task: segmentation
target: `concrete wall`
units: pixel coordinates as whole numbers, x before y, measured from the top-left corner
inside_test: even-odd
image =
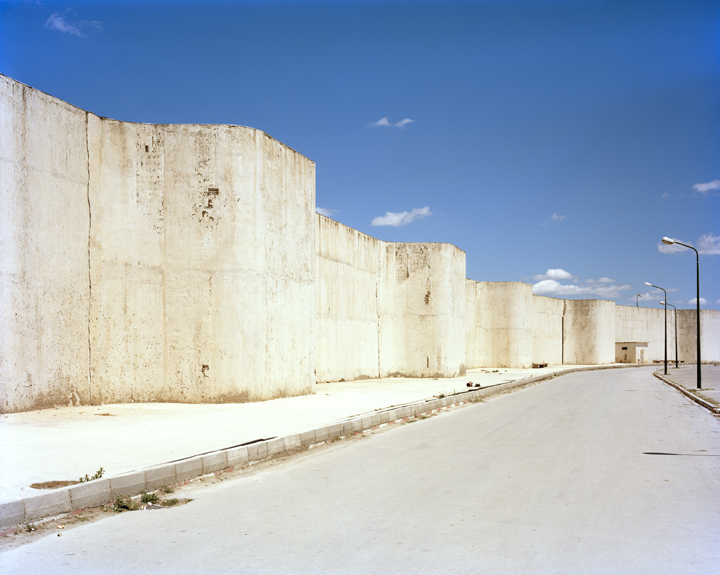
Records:
[[[86,112],[0,75],[0,412],[17,411],[89,401],[88,372],[88,321],[89,299],[88,253],[88,174]]]
[[[466,314],[467,361],[469,367],[497,367],[530,368],[533,362],[533,305],[532,286],[521,282],[478,282],[466,280]]]
[[[91,235],[91,370],[94,402],[154,401],[215,402],[256,400],[310,393],[314,385],[315,282],[314,226],[314,163],[257,130],[237,126],[137,125],[89,116]]]
[[[383,242],[318,214],[316,218],[315,248],[317,253],[316,296],[318,319],[318,328],[316,344],[316,374],[318,382],[350,380],[379,377],[379,355],[378,276]]]
[[[564,307],[563,363],[585,365],[614,363],[615,333],[615,305],[614,301],[598,300],[565,300]]]
[[[720,361],[720,311],[714,310],[700,310],[701,343],[701,359],[703,363]],[[696,362],[697,348],[697,327],[696,320],[697,312],[694,308],[687,310],[678,310],[678,335],[679,355],[680,359],[690,363]]]
[[[0,410],[8,412],[72,403],[147,401],[214,402],[256,400],[313,392],[315,380],[315,326],[314,163],[258,130],[234,126],[167,126],[139,125],[98,118],[0,75],[1,246],[0,279],[2,289],[0,359]]]
[[[664,360],[665,322],[665,313],[664,308],[643,308],[628,306],[615,306],[615,342],[648,342],[646,354],[646,361],[651,362]],[[667,314],[667,332],[668,344],[667,353],[668,361],[675,359],[674,312],[670,307]]]
[[[542,296],[532,295],[532,362],[538,364],[559,365],[563,363],[563,328],[564,300]]]
[[[465,374],[465,253],[454,246],[447,244],[406,244],[386,243],[384,247],[384,257],[381,263],[378,293],[380,377],[450,377]]]
[[[474,282],[465,278],[465,253],[452,245],[385,243],[315,213],[315,163],[257,130],[238,126],[140,125],[99,118],[0,75],[0,412],[9,412],[67,404],[140,401],[199,402],[248,401],[311,393],[315,382],[391,376],[448,377],[464,374],[467,364],[473,367],[528,367],[533,363],[612,364],[616,341],[649,341],[649,359],[662,359],[662,311],[615,306],[614,301],[566,300],[531,296],[531,285],[515,282]],[[703,361],[720,361],[720,312],[703,310]],[[695,360],[695,310],[678,311],[680,359]]]
[[[337,381],[376,377],[446,377],[465,373],[465,303],[462,289],[465,271],[465,253],[449,244],[400,244],[383,242],[317,214],[316,240],[317,264],[317,288],[316,297],[318,313],[317,359],[316,372],[318,381]]]

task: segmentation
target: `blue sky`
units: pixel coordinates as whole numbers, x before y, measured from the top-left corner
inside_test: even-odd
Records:
[[[538,0],[414,2],[312,1],[106,1],[0,0],[0,72],[97,115],[133,122],[238,124],[260,129],[317,162],[317,206],[342,223],[385,241],[452,243],[467,252],[467,277],[483,281],[527,281],[538,294],[562,297],[613,299],[620,304],[655,306],[663,296],[643,284],[647,281],[670,290],[669,301],[684,309],[695,296],[695,252],[660,246],[661,236],[670,236],[700,248],[701,295],[710,309],[720,309],[720,0],[666,1]]]

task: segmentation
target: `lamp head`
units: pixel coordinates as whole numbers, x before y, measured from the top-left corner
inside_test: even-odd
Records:
[[[645,282],[645,285],[653,287],[651,283],[647,282]]]
[[[667,245],[671,245],[675,243],[675,240],[668,237],[663,237],[662,239],[662,243]]]
[[[666,305],[666,302],[664,301],[660,301],[659,304],[662,305]]]

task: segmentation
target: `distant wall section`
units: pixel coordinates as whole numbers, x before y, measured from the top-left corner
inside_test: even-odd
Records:
[[[468,367],[497,367],[530,368],[533,362],[533,305],[532,286],[521,282],[478,282],[467,279],[466,288],[468,321],[467,326]]]
[[[317,290],[318,331],[316,372],[318,381],[335,381],[383,377],[449,377],[465,373],[465,305],[463,289],[465,272],[465,253],[450,244],[404,244],[383,242],[318,214],[316,218]]]
[[[564,300],[563,363],[581,365],[608,364],[615,363],[615,305],[614,301],[598,300]]]
[[[563,330],[564,300],[554,298],[532,295],[532,353],[533,363],[539,364],[558,365],[563,364]]]

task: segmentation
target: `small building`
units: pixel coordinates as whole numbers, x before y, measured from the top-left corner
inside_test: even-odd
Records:
[[[615,342],[615,363],[636,363],[641,364],[648,363],[649,361],[647,352],[648,342]]]

